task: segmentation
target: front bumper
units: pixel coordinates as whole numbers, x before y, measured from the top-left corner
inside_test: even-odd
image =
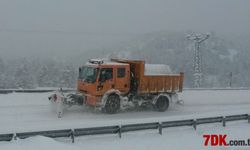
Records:
[[[101,101],[100,103],[101,98],[96,96],[88,95],[90,94],[85,94],[85,103],[86,105],[95,106],[96,107],[97,106],[101,106]]]

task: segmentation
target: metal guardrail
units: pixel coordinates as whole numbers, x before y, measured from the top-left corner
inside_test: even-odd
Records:
[[[52,92],[60,89],[58,88],[59,89],[54,88],[56,89],[0,89],[0,94],[6,94],[15,92],[16,93],[43,93]],[[76,91],[75,89],[65,88],[62,89],[63,92],[67,92]]]
[[[148,123],[132,124],[123,125],[119,128],[121,128],[121,132],[126,132],[135,131],[144,130],[153,129],[157,129],[159,127],[159,123],[158,122],[154,122],[152,123]]]
[[[40,135],[53,138],[60,137],[70,137],[72,133],[72,130],[71,129],[68,129],[64,130],[58,130],[44,131],[30,132],[16,133],[16,137],[21,138],[19,139],[24,139],[28,137],[39,135]]]
[[[0,134],[0,141],[11,141],[13,139],[14,135],[15,134]]]
[[[244,120],[249,120],[250,118],[249,119],[250,116],[247,114],[243,114],[245,115],[236,115],[226,116],[225,119],[227,121],[231,121]]]
[[[0,89],[0,94],[6,94],[15,92],[18,93],[41,93],[52,92],[57,90],[60,88],[57,88],[53,89]],[[250,87],[247,87],[243,88],[185,88],[182,90],[187,91],[204,91],[209,90],[213,91],[220,90],[250,90]],[[63,92],[67,92],[76,91],[76,89],[66,88],[62,88],[63,90]]]
[[[105,134],[114,134],[119,133],[117,132],[121,129],[120,128],[119,126],[107,126],[103,127],[99,127],[87,128],[74,129],[74,136],[79,136],[90,135]]]
[[[187,126],[192,126],[194,122],[194,120],[192,119],[188,120],[185,120],[171,121],[162,122],[162,127],[165,128],[172,127]]]
[[[242,87],[240,88],[185,88],[182,90],[187,91],[208,91],[206,90],[210,91],[214,91],[223,90],[223,91],[228,90],[250,90],[250,87]]]
[[[196,124],[205,124],[212,123],[223,122],[223,117],[211,117],[207,118],[201,118],[196,120]]]
[[[90,135],[105,134],[118,134],[120,138],[122,137],[122,133],[136,131],[152,129],[157,129],[160,135],[161,133],[162,135],[162,129],[165,128],[175,127],[186,126],[192,126],[196,131],[197,125],[203,124],[216,123],[222,123],[223,127],[225,127],[227,122],[231,121],[248,120],[248,123],[250,123],[250,115],[248,114],[242,114],[240,115],[232,115],[223,117],[223,116],[214,117],[202,118],[194,119],[182,120],[170,121],[158,122],[146,123],[130,124],[122,125],[106,126],[100,127],[80,128],[74,129],[56,130],[44,131],[28,132],[16,133],[4,134],[0,134],[0,141],[12,141],[10,140],[19,138],[22,139],[34,136],[40,135],[53,138],[64,137],[69,137],[72,139],[72,143],[74,143],[74,141],[75,137],[82,136]]]

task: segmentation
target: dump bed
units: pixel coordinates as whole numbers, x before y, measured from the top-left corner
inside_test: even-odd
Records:
[[[138,86],[137,93],[140,94],[144,94],[161,93],[170,92],[168,93],[182,92],[183,86],[183,81],[184,75],[183,73],[177,74],[171,74],[173,73],[167,74],[145,74],[145,61],[141,60],[115,60],[117,61],[126,63],[130,64],[131,73],[132,72],[133,72],[137,82]]]
[[[161,75],[153,75],[155,76],[146,75],[142,76],[139,80],[138,92],[139,94],[154,93],[170,92],[171,93],[177,92],[181,92],[183,87],[183,73],[179,73],[181,74]]]

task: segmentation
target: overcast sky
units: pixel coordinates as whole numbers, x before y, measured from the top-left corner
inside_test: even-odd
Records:
[[[0,53],[1,57],[37,55],[55,55],[59,52],[65,55],[72,53],[76,53],[90,49],[101,48],[113,42],[120,41],[133,35],[138,34],[156,31],[177,31],[194,30],[204,32],[214,31],[218,33],[239,34],[250,34],[250,0],[0,0]]]

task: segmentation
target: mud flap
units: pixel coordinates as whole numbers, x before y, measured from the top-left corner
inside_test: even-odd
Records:
[[[180,105],[184,105],[184,101],[181,99],[176,102],[176,103]]]
[[[184,102],[181,98],[180,100],[178,94],[174,93],[176,94],[171,95],[172,102],[176,103],[177,104],[184,105]]]

